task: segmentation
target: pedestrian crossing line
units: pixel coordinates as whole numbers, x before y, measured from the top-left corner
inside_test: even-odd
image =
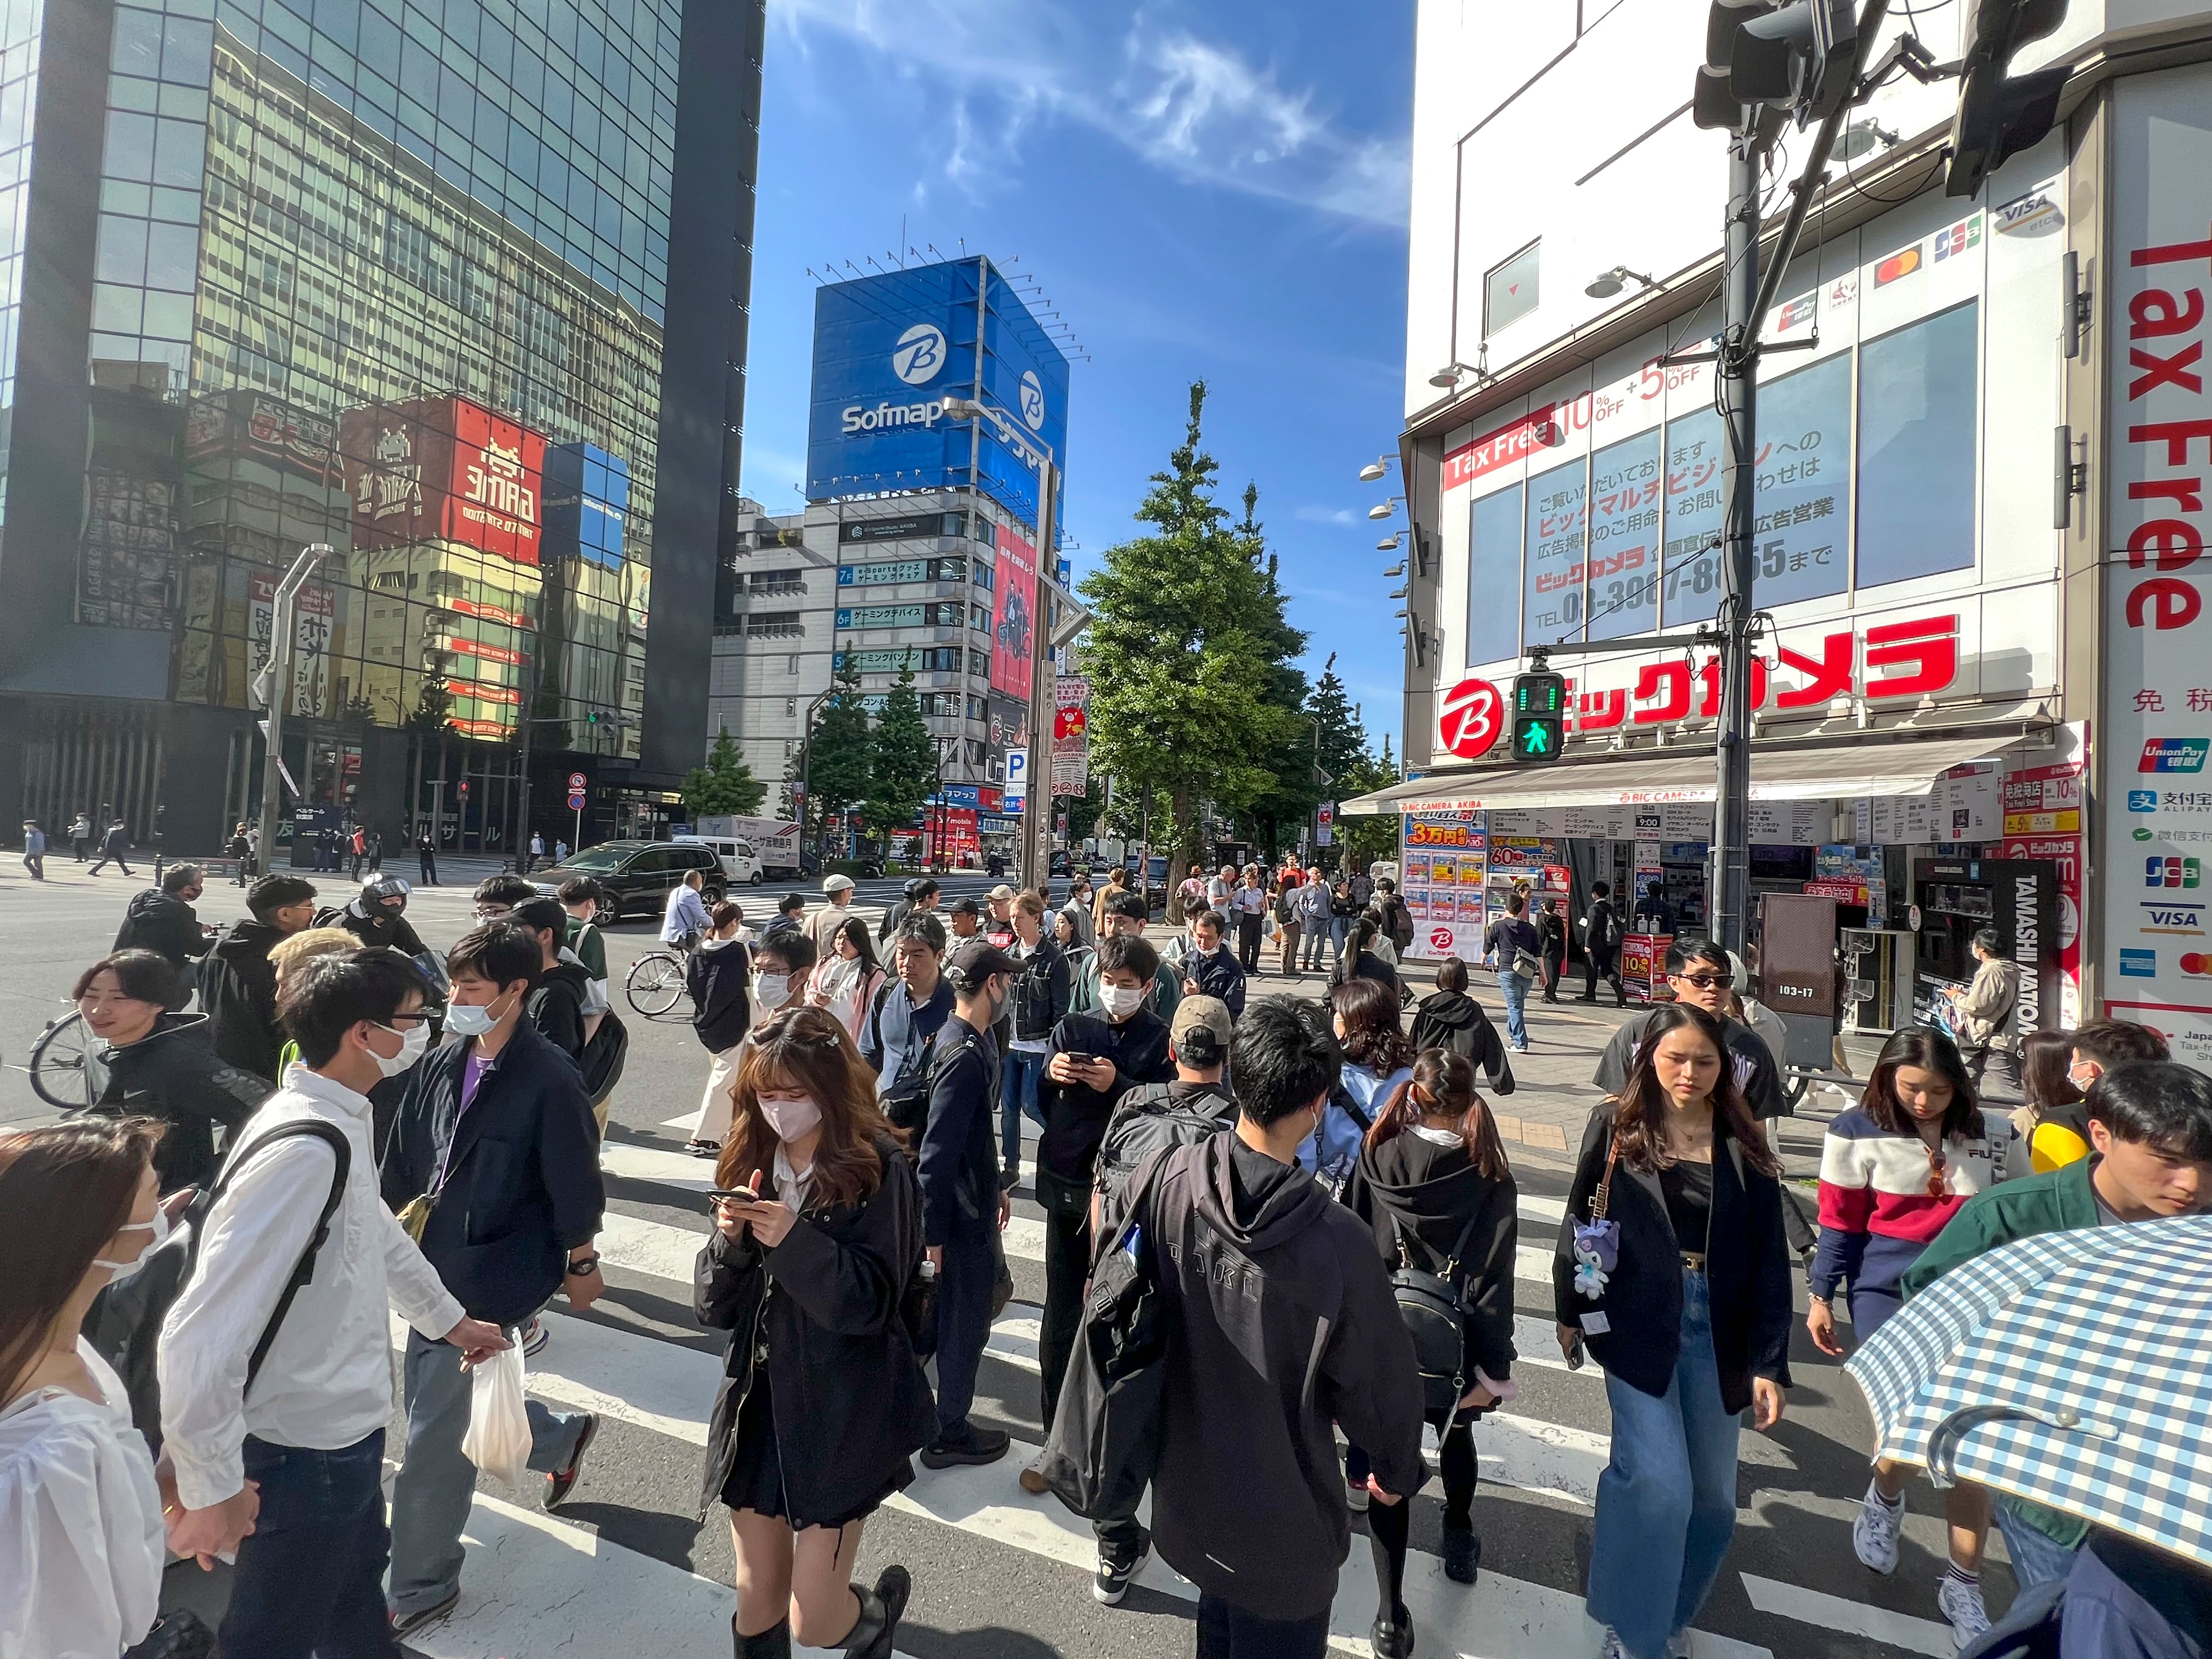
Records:
[[[1844,1634],[1854,1635],[1936,1659],[1950,1659],[1957,1649],[1949,1625],[1912,1616],[1742,1571],[1739,1575],[1751,1604],[1757,1610]]]

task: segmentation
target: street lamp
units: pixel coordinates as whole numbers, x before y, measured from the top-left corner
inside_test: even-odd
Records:
[[[270,661],[253,683],[253,693],[268,712],[263,726],[266,749],[259,827],[264,872],[274,866],[276,823],[282,812],[282,741],[284,709],[292,692],[292,653],[296,642],[295,618],[297,594],[322,560],[334,556],[336,550],[326,543],[306,546],[278,586],[274,598]]]
[[[1649,289],[1659,286],[1653,278],[1631,270],[1622,265],[1617,264],[1595,276],[1585,287],[1584,292],[1589,298],[1609,299],[1621,293],[1626,283],[1632,281]]]
[[[1380,481],[1386,476],[1388,467],[1396,460],[1397,457],[1384,455],[1361,469],[1358,476],[1362,483],[1370,483]]]

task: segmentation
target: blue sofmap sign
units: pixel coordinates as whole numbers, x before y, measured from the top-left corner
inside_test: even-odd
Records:
[[[817,501],[970,483],[1016,515],[1035,526],[1042,462],[1049,455],[1064,469],[1068,363],[1018,294],[987,258],[929,264],[817,289],[806,496]],[[986,407],[1005,412],[977,422],[953,421],[944,414],[945,397],[978,398]]]

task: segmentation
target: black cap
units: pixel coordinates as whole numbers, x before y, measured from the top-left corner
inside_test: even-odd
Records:
[[[963,897],[946,907],[947,914],[952,915],[967,915],[981,918],[981,908],[977,901],[971,897]]]
[[[959,945],[951,953],[943,970],[957,993],[970,993],[981,988],[988,978],[997,975],[1018,975],[1021,965],[1000,947],[979,937]]]

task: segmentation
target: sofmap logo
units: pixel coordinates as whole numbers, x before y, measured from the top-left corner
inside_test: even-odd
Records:
[[[2155,952],[2150,950],[2123,949],[2120,952],[2120,973],[2122,976],[2154,978],[2157,971]]]
[[[2146,887],[2171,890],[2195,890],[2201,885],[2201,861],[2197,857],[2162,856],[2153,854],[2146,860]]]
[[[934,325],[921,322],[910,327],[900,336],[891,359],[893,370],[902,381],[910,385],[923,385],[934,378],[943,367],[948,352],[945,334]]]
[[[2212,751],[2212,739],[2200,738],[2148,738],[2145,742],[2138,764],[2138,773],[2199,773],[2203,770],[2208,751]]]
[[[2156,811],[2160,802],[2157,790],[2128,790],[2127,799],[2128,811],[2136,813],[2146,813]]]
[[[1019,406],[1023,418],[1033,432],[1041,431],[1046,418],[1046,406],[1044,392],[1035,371],[1025,369],[1019,380]]]

